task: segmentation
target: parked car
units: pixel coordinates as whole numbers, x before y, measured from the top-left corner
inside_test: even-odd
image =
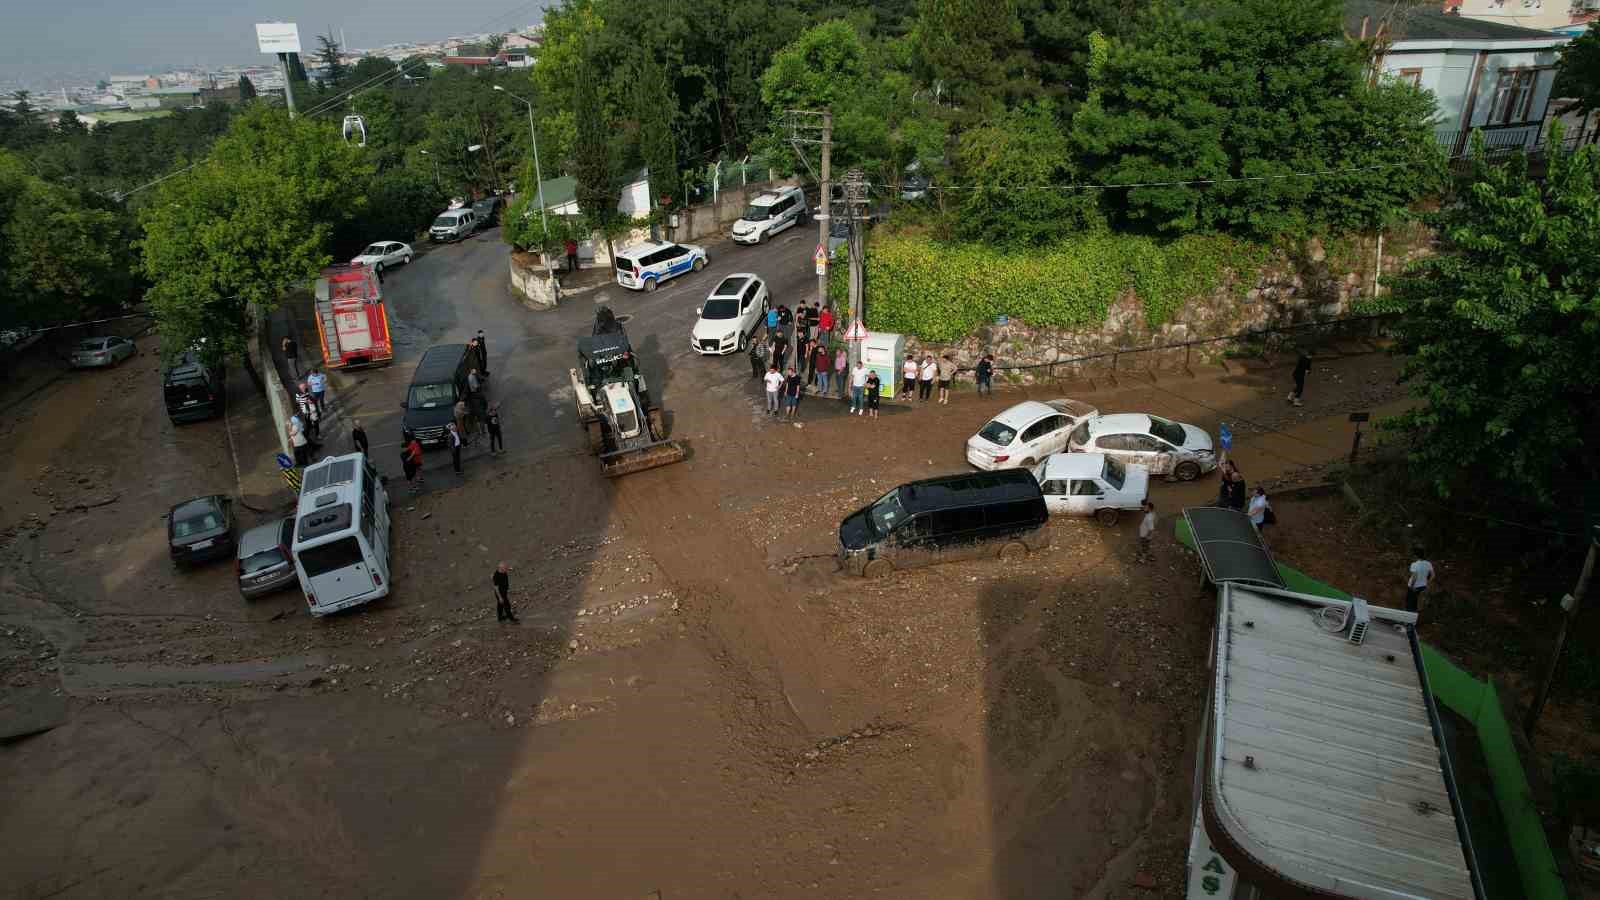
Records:
[[[492,195],[476,201],[471,204],[480,229],[491,227],[499,223],[503,205],[502,198],[497,195]]]
[[[752,200],[731,229],[731,237],[736,242],[746,244],[756,244],[764,242],[774,235],[799,223],[806,216],[807,208],[804,193],[799,187],[787,187],[761,194]]]
[[[89,337],[79,341],[72,351],[70,360],[73,367],[80,368],[111,367],[137,354],[137,347],[132,341],[116,336]]]
[[[226,404],[225,370],[220,367],[213,368],[202,362],[196,353],[186,353],[163,374],[164,401],[171,421],[175,424],[203,420],[222,414]]]
[[[661,282],[690,271],[699,271],[707,265],[708,258],[704,248],[694,245],[648,241],[618,252],[615,259],[616,279],[618,284],[628,288],[654,292]]]
[[[368,265],[379,271],[389,267],[409,264],[413,258],[413,250],[408,244],[394,241],[379,241],[369,245],[358,255],[351,260],[351,265]]]
[[[187,500],[171,508],[167,517],[170,556],[175,563],[181,565],[233,557],[236,549],[233,531],[232,500],[222,495],[208,495]]]
[[[1050,513],[1080,516],[1094,516],[1105,525],[1115,525],[1122,510],[1138,510],[1148,497],[1149,471],[1141,465],[1125,465],[1102,453],[1058,453],[1050,456],[1033,470]]]
[[[1191,481],[1203,473],[1214,470],[1218,464],[1211,435],[1196,426],[1175,422],[1147,414],[1094,415],[1078,424],[1071,434],[1069,449],[1074,452],[1101,451],[1125,464],[1145,466],[1152,475],[1172,475],[1183,481]]]
[[[1027,401],[1015,405],[1000,413],[967,441],[967,461],[978,469],[1031,468],[1051,454],[1067,450],[1068,437],[1081,421],[1096,414],[1095,408],[1083,402],[1065,398],[1045,402]]]
[[[763,323],[769,300],[767,285],[761,278],[751,273],[735,273],[723,279],[696,311],[699,317],[692,330],[691,345],[695,351],[704,355],[723,355],[746,350],[753,335]]]
[[[430,228],[430,239],[435,242],[455,241],[469,236],[477,230],[478,218],[471,208],[462,207],[447,210],[438,215]]]
[[[290,549],[293,544],[294,517],[285,518],[248,529],[239,539],[236,554],[236,571],[241,595],[247,599],[259,597],[298,582]]]
[[[839,526],[840,562],[846,571],[877,578],[899,569],[997,553],[1002,559],[1021,556],[1049,545],[1048,514],[1038,483],[1030,472],[1019,470],[969,473],[926,479],[899,486],[843,520]]]

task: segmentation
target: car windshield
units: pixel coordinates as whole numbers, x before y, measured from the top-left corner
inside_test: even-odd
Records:
[[[1124,464],[1110,457],[1106,457],[1102,473],[1102,479],[1116,489],[1123,488],[1126,478],[1126,470]]]
[[[738,300],[731,298],[716,298],[707,301],[702,309],[701,318],[707,320],[723,320],[735,318],[738,313],[739,305]]]
[[[869,521],[876,535],[880,538],[888,534],[900,522],[906,518],[906,514],[898,496],[898,488],[876,501],[870,509]]]
[[[771,207],[768,205],[753,205],[747,207],[741,216],[744,221],[762,221],[768,219],[771,214]]]
[[[222,524],[222,516],[213,510],[196,515],[175,521],[173,527],[173,535],[177,538],[182,538],[219,529]]]
[[[1151,425],[1150,430],[1151,434],[1175,446],[1183,446],[1185,442],[1185,435],[1182,426],[1170,421],[1153,416],[1150,416]]]
[[[412,409],[428,409],[443,406],[453,405],[456,399],[454,385],[447,382],[445,383],[414,385],[410,389],[408,401],[408,407]]]
[[[1016,430],[998,420],[992,420],[979,432],[979,436],[999,446],[1008,446],[1016,436]]]
[[[457,219],[453,216],[438,216],[433,223],[434,227],[445,227],[443,228],[454,227],[457,223]]]
[[[285,561],[280,548],[274,548],[253,554],[239,562],[240,574],[248,576],[264,571]]]
[[[363,250],[361,255],[368,256],[381,256],[385,254],[386,248],[382,244],[371,244]]]

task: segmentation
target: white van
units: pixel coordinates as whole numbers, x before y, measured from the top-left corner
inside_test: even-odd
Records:
[[[367,603],[388,595],[390,588],[390,533],[389,499],[376,471],[363,454],[356,453],[326,458],[304,470],[296,517],[292,553],[297,576],[312,616],[320,616]]]
[[[435,242],[453,241],[472,235],[478,226],[478,217],[473,208],[465,207],[445,211],[438,215],[430,228],[430,239]]]
[[[806,209],[805,200],[802,190],[797,187],[788,187],[760,195],[751,201],[739,220],[733,223],[731,237],[736,242],[747,244],[757,244],[798,223]]]

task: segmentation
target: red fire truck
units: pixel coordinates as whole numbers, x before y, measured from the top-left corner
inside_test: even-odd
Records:
[[[315,288],[316,322],[327,368],[341,369],[390,364],[393,359],[393,348],[378,276],[371,267],[360,265],[335,265],[323,269]]]

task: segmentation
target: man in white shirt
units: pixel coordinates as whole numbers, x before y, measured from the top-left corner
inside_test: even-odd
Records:
[[[1413,548],[1414,561],[1408,567],[1405,609],[1410,612],[1419,612],[1420,596],[1430,587],[1436,573],[1431,562],[1427,561],[1422,547],[1418,546]]]
[[[926,401],[931,398],[934,382],[938,369],[933,357],[928,354],[922,364],[920,372],[920,381],[919,400]]]
[[[1153,558],[1152,549],[1153,536],[1157,523],[1157,519],[1154,504],[1147,499],[1142,502],[1143,515],[1138,530],[1138,548],[1136,560],[1140,562],[1148,562]]]
[[[909,400],[914,398],[919,370],[918,363],[914,357],[908,356],[905,361],[902,369],[903,375],[902,395]]]
[[[784,382],[784,377],[778,370],[777,365],[772,364],[764,377],[768,413],[775,416],[779,415],[779,395]]]
[[[454,473],[459,476],[463,475],[461,464],[462,437],[455,423],[451,422],[447,426],[447,443],[451,452]]]
[[[306,382],[310,392],[310,397],[320,413],[325,407],[326,376],[314,368],[306,375]]]
[[[869,373],[862,362],[858,360],[856,366],[851,373],[851,405],[850,412],[861,416],[865,411],[864,392]]]

